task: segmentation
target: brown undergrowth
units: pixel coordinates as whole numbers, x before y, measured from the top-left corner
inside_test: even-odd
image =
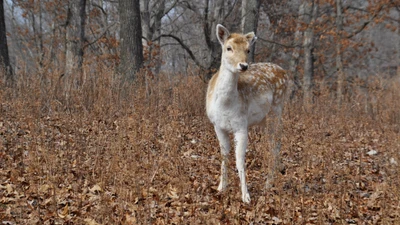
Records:
[[[60,77],[48,75],[46,82],[37,80],[33,75],[21,74],[13,88],[0,88],[0,221],[4,224],[251,224],[400,224],[400,134],[400,98],[399,85],[383,80],[374,82],[367,94],[355,88],[345,103],[338,107],[330,91],[322,90],[311,106],[304,107],[296,98],[289,100],[285,110],[281,154],[287,173],[278,176],[271,191],[264,188],[270,154],[268,150],[268,134],[252,128],[250,136],[251,140],[247,155],[247,176],[252,202],[246,205],[241,202],[239,184],[232,153],[229,172],[230,180],[228,190],[222,194],[217,192],[220,163],[218,144],[212,127],[205,115],[204,104],[206,86],[197,77],[163,74],[157,79],[149,79],[139,76],[136,82],[120,85],[118,77],[106,67],[67,95],[58,92]]]

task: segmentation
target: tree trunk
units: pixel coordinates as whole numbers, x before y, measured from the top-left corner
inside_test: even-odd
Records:
[[[301,3],[299,7],[297,24],[296,25],[296,29],[294,37],[294,43],[295,47],[290,61],[289,72],[293,79],[294,86],[291,88],[292,92],[290,95],[291,99],[295,94],[296,91],[301,88],[300,80],[299,79],[299,75],[297,71],[297,67],[299,62],[301,46],[302,36],[303,38],[303,32],[301,31],[301,27],[304,20],[304,13],[305,3]]]
[[[41,83],[45,85],[47,79],[46,77],[46,73],[42,70],[44,70],[44,61],[45,55],[44,48],[43,21],[42,2],[39,1],[35,6],[38,9],[33,9],[32,8],[31,19],[32,17],[31,24],[34,36],[36,47],[36,53],[38,57],[34,60],[37,60],[38,70],[39,75],[40,77]],[[37,14],[36,16],[35,11],[37,10]],[[38,18],[38,22],[36,21]]]
[[[312,101],[312,91],[313,79],[314,59],[313,55],[314,45],[314,29],[313,27],[316,19],[317,13],[318,5],[314,1],[311,3],[305,3],[305,22],[308,26],[304,34],[304,40],[303,44],[304,48],[304,68],[303,85],[304,97],[303,101],[307,108]]]
[[[221,53],[220,44],[218,41],[216,34],[216,28],[217,24],[220,24],[224,22],[224,18],[225,14],[224,9],[224,0],[217,0],[212,4],[211,5],[211,10],[210,11],[205,13],[205,15],[211,14],[212,16],[211,18],[207,18],[207,23],[210,28],[211,33],[207,34],[204,35],[208,35],[209,42],[207,42],[208,46],[211,56],[211,63],[210,63],[208,68],[208,72],[206,76],[206,80],[210,80],[212,76],[218,69],[220,65],[221,57]],[[210,13],[213,12],[213,14]],[[205,0],[208,1],[210,0]],[[207,36],[206,39],[207,41]]]
[[[119,3],[120,25],[120,61],[119,70],[124,79],[131,81],[135,79],[135,75],[143,65],[144,58],[143,57],[142,34],[141,20],[140,13],[140,0],[120,0]]]
[[[4,4],[3,0],[0,0],[0,73],[2,69],[3,71],[4,69],[5,79],[6,77],[6,82],[12,84],[13,82],[13,75],[12,68],[10,63],[8,49],[6,32],[5,19]]]
[[[400,82],[400,38],[398,39],[397,48],[397,56],[398,60],[397,64],[398,62],[397,69],[397,78]],[[398,37],[400,37],[400,22],[399,20],[397,31],[398,35]],[[400,8],[398,11],[398,17],[400,21],[400,10]]]
[[[67,85],[67,91],[70,91],[71,88],[80,86],[83,82],[83,73],[82,69],[83,61],[83,57],[84,53],[83,48],[85,32],[85,14],[86,0],[70,0],[69,4],[67,25],[66,34],[66,56],[65,79],[65,85]]]
[[[242,4],[241,15],[242,13],[241,28],[244,34],[245,33],[255,31],[253,32],[257,33],[258,21],[259,16],[260,0],[243,0]],[[255,44],[253,44],[250,49],[249,60],[250,62],[254,62],[255,46]]]
[[[342,39],[343,25],[342,4],[342,0],[336,0],[336,25],[337,33],[336,54],[336,69],[338,74],[337,89],[337,100],[338,106],[341,106],[343,99],[343,91],[345,79],[344,73],[343,71],[341,43]]]
[[[161,66],[160,49],[160,44],[161,38],[157,38],[161,35],[161,29],[162,19],[165,14],[165,0],[150,1],[148,0],[141,0],[141,16],[142,14],[141,20],[143,37],[151,44],[146,47],[147,53],[146,50],[147,61],[152,65],[151,69],[154,74],[158,74],[160,70]]]

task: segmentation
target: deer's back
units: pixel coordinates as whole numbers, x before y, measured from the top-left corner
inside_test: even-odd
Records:
[[[270,104],[275,105],[281,103],[286,92],[288,84],[288,77],[285,70],[275,64],[269,63],[258,63],[252,64],[249,68],[249,70],[239,76],[238,85],[238,90],[242,99],[245,101],[249,101],[249,99],[253,99],[262,98],[267,95],[269,96]]]

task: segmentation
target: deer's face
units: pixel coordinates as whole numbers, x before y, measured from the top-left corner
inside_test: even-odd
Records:
[[[221,25],[217,25],[217,37],[220,42],[223,49],[222,54],[222,64],[229,70],[233,72],[243,72],[247,70],[249,66],[247,62],[248,55],[250,51],[250,46],[255,42],[256,38],[253,31],[245,35],[241,34],[230,34],[228,30]]]
[[[242,72],[246,71],[248,69],[248,65],[247,61],[249,50],[249,43],[246,38],[242,35],[232,34],[223,45],[222,61],[227,68],[233,72],[238,72],[236,71]]]

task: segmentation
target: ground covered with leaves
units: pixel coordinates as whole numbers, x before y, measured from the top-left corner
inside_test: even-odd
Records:
[[[239,180],[235,170],[234,155],[231,150],[228,190],[222,193],[217,192],[220,170],[220,157],[218,145],[213,129],[205,115],[204,104],[205,85],[194,78],[176,84],[172,89],[155,82],[151,94],[148,89],[135,87],[133,92],[121,97],[95,92],[76,99],[74,107],[64,108],[59,105],[66,104],[53,100],[45,101],[48,97],[9,95],[5,88],[1,93],[0,122],[0,220],[2,224],[246,224],[400,224],[400,114],[399,93],[394,91],[380,95],[372,113],[365,112],[363,102],[354,97],[339,108],[330,96],[319,96],[313,105],[305,109],[298,100],[290,100],[285,108],[281,158],[287,170],[275,179],[273,188],[265,190],[265,181],[270,159],[268,135],[264,130],[252,129],[250,133],[250,143],[246,157],[247,174],[251,204],[241,203]]]

